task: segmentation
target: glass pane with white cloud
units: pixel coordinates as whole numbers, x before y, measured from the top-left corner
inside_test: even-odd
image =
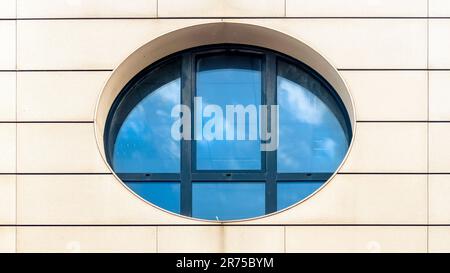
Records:
[[[277,156],[277,168],[279,173],[333,173],[341,163],[348,149],[349,143],[348,129],[346,127],[347,122],[338,103],[329,90],[317,79],[303,69],[281,60],[278,64],[277,87],[277,99],[279,107],[279,146]]]
[[[113,162],[113,166],[116,173],[176,173],[180,172],[180,141],[171,136],[171,128],[176,118],[171,116],[172,108],[180,104],[180,88],[181,82],[180,78],[173,78],[162,84],[158,84],[156,88],[154,82],[159,81],[162,73],[167,73],[163,69],[155,73],[151,73],[146,79],[139,84],[136,88],[145,89],[135,93],[148,94],[132,108],[123,122],[118,132],[114,145]],[[167,69],[173,69],[169,65]],[[171,70],[170,73],[176,73]]]
[[[196,143],[196,165],[198,170],[256,170],[261,169],[261,155],[258,122],[259,108],[261,104],[262,80],[262,61],[259,57],[251,55],[227,54],[221,54],[199,58],[197,62],[196,87],[196,97],[201,100],[201,105],[197,104],[196,117],[200,117],[195,133]],[[226,110],[241,105],[245,111],[243,116],[232,113]]]

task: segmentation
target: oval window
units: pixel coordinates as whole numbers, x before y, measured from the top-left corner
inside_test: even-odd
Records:
[[[127,84],[115,101],[109,113],[105,137],[105,146],[108,160],[114,171],[129,188],[144,199],[166,210],[192,217],[219,221],[252,218],[286,208],[308,197],[324,184],[337,169],[346,155],[352,135],[348,113],[333,88],[317,73],[302,63],[277,52],[260,48],[228,45],[194,48],[166,58],[144,69]]]

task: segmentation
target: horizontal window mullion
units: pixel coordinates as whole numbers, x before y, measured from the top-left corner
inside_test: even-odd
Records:
[[[267,178],[265,173],[193,173],[192,176],[192,180],[200,182],[205,181],[211,182],[216,181],[240,181],[245,182],[250,181],[259,181],[257,182],[263,181]]]
[[[332,173],[278,173],[276,176],[276,180],[279,181],[325,181],[329,179],[332,175]]]
[[[177,181],[181,179],[179,174],[156,174],[136,173],[118,173],[119,178],[125,182],[129,182],[131,181],[138,182],[142,181],[143,182],[150,182],[154,181],[158,182],[173,181]]]

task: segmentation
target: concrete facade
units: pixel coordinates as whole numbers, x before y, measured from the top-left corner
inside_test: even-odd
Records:
[[[450,252],[450,0],[276,0],[266,1],[226,0],[0,0],[0,159],[0,252],[138,251],[143,252],[307,252]],[[290,209],[270,216],[248,221],[228,223],[211,223],[169,214],[144,202],[128,191],[111,172],[102,156],[95,130],[96,105],[106,83],[115,69],[140,47],[163,35],[186,27],[222,22],[260,26],[280,32],[305,43],[328,60],[346,83],[354,104],[356,132],[348,157],[331,181],[314,196]]]

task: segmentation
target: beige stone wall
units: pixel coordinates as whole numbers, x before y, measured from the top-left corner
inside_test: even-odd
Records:
[[[248,251],[264,252],[341,251],[423,252],[450,251],[450,1],[444,0],[188,0],[0,0],[0,251],[13,252],[52,251],[143,251],[150,252],[197,251],[201,252]],[[163,34],[188,26],[220,21],[253,24],[277,30],[303,41],[322,54],[338,69],[354,99],[357,125],[354,143],[347,160],[332,181],[312,198],[284,212],[257,220],[219,225],[174,216],[153,207],[135,197],[111,174],[98,149],[94,132],[95,106],[103,85],[115,67],[140,46]]]

